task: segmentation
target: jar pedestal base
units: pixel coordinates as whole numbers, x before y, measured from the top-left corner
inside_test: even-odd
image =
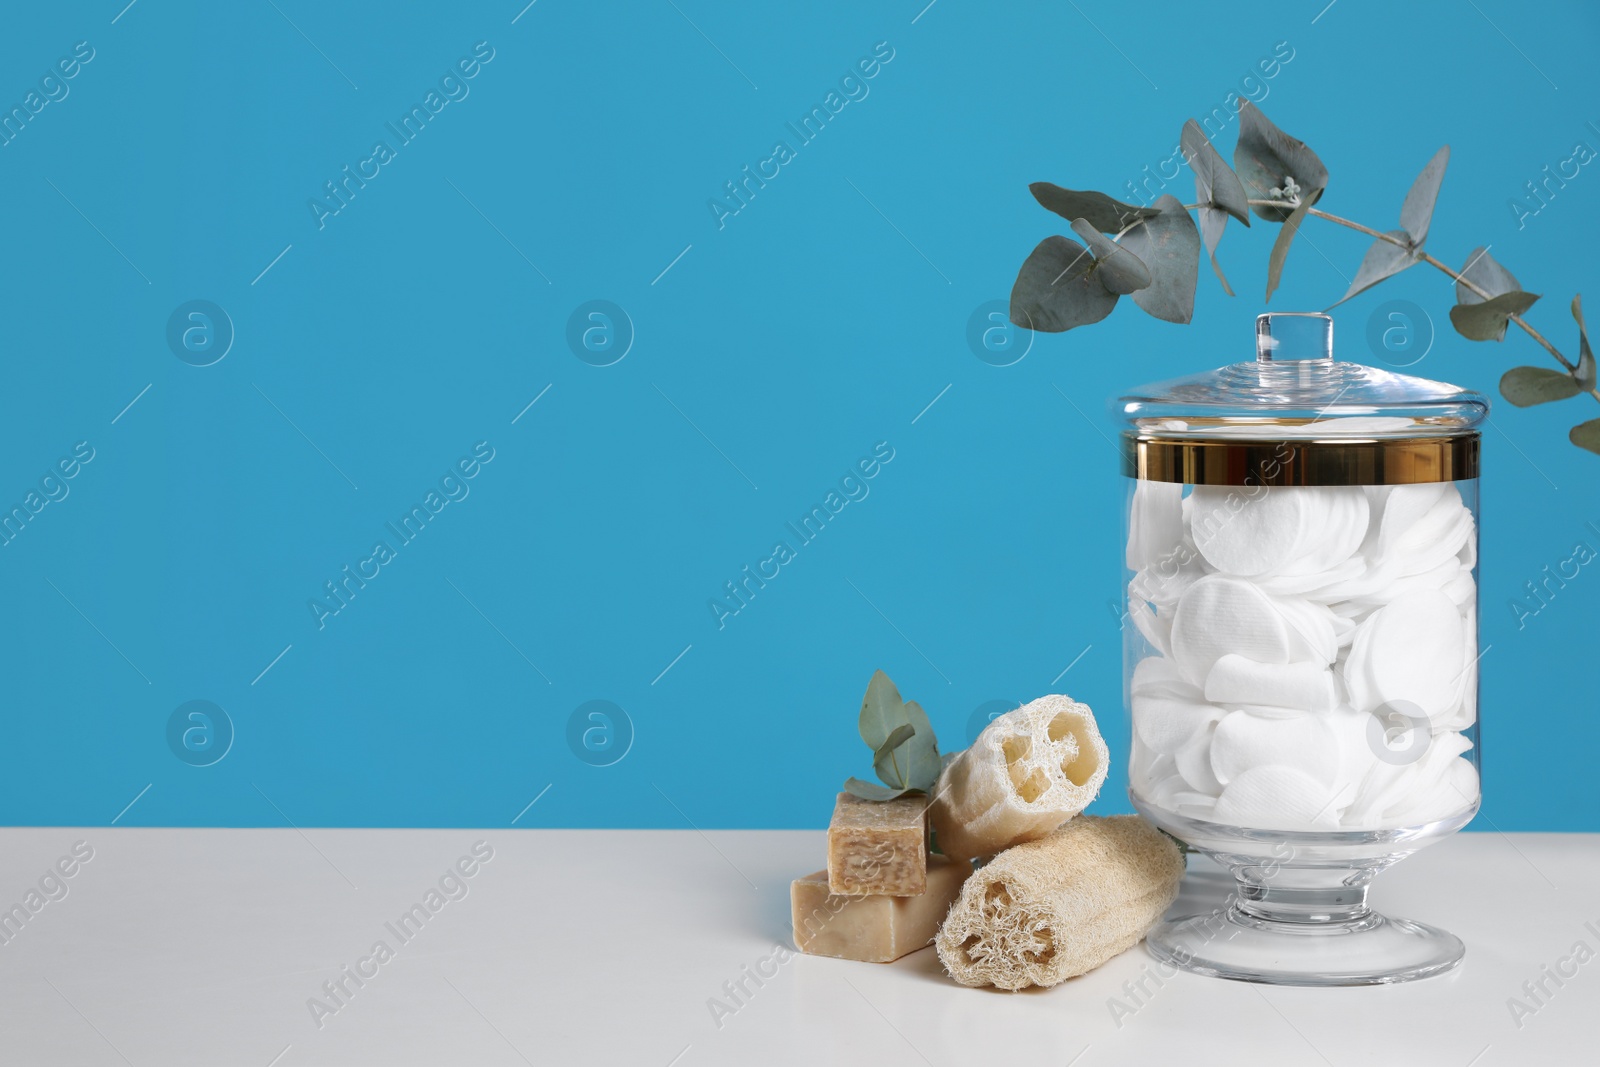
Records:
[[[1386,984],[1412,981],[1448,972],[1460,963],[1466,951],[1461,940],[1447,931],[1407,919],[1389,918],[1371,911],[1359,918],[1339,921],[1292,922],[1256,917],[1235,903],[1217,913],[1163,922],[1146,937],[1147,948],[1156,958],[1184,970],[1215,977],[1283,985],[1322,986]]]
[[[1457,813],[1433,823],[1387,829],[1294,831],[1239,827],[1182,816],[1152,804],[1130,789],[1134,807],[1156,826],[1199,850],[1224,869],[1209,876],[1190,871],[1198,894],[1177,904],[1177,916],[1163,921],[1146,936],[1147,948],[1156,958],[1176,968],[1210,976],[1272,984],[1314,986],[1389,984],[1417,980],[1448,972],[1460,963],[1466,951],[1461,940],[1448,932],[1413,920],[1386,917],[1367,904],[1369,884],[1386,868],[1463,827],[1477,812],[1477,798]]]

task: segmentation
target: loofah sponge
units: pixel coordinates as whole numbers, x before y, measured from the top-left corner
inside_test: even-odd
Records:
[[[1010,849],[969,877],[936,937],[939,958],[956,982],[970,986],[990,985],[1013,991],[1035,985],[1047,987],[1091,970],[1139,942],[1176,898],[1185,866],[1179,846],[1137,815],[1076,818],[1048,837]]]
[[[996,718],[968,749],[959,754],[944,770],[936,786],[930,816],[940,850],[953,858],[967,859],[992,855],[1013,845],[1043,837],[1086,807],[1098,793],[1107,772],[1109,754],[1088,706],[1061,695],[1048,695]]]

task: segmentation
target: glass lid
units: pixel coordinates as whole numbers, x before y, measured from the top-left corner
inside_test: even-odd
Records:
[[[1345,440],[1454,436],[1475,433],[1490,408],[1485,396],[1457,386],[1333,359],[1332,317],[1318,313],[1269,313],[1257,317],[1257,359],[1141,387],[1117,401],[1123,417],[1134,436],[1168,439],[1247,438]]]

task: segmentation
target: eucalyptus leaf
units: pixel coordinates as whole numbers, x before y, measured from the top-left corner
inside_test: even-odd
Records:
[[[908,722],[895,728],[880,748],[874,753],[874,768],[880,780],[890,787],[907,788],[911,786],[909,775],[910,760],[904,744],[913,737],[916,731],[914,726]]]
[[[1510,315],[1526,312],[1540,296],[1513,289],[1498,295],[1487,301],[1456,304],[1449,312],[1450,319],[1457,332],[1469,339],[1480,341],[1503,340]]]
[[[905,706],[908,718],[915,729],[915,736],[901,749],[909,758],[907,780],[912,789],[931,790],[941,771],[943,764],[938,750],[936,737],[931,722],[922,707],[916,701],[908,701]]]
[[[1589,420],[1574,427],[1569,432],[1569,438],[1573,444],[1600,455],[1600,418]]]
[[[1228,214],[1220,209],[1202,206],[1199,210],[1199,226],[1204,246],[1208,253],[1212,267],[1225,293],[1231,297],[1235,295],[1221,268],[1216,256],[1215,251],[1228,220]]]
[[[1493,297],[1520,290],[1520,285],[1510,272],[1493,259],[1486,248],[1480,247],[1470,255],[1461,273],[1464,279],[1473,283]],[[1458,280],[1456,284],[1458,304],[1473,304],[1482,302],[1485,298]]]
[[[903,701],[898,689],[881,669],[873,674],[864,697],[859,718],[859,730],[863,740],[874,750],[874,770],[884,784],[879,785],[851,777],[844,785],[846,791],[864,799],[876,801],[890,800],[910,792],[930,789],[940,773],[942,764],[931,722],[919,704]]]
[[[1194,172],[1201,238],[1215,273],[1226,294],[1233,297],[1233,291],[1216,257],[1216,251],[1230,214],[1248,227],[1250,223],[1250,209],[1247,194],[1238,177],[1226,163],[1196,122],[1190,118],[1183,126],[1180,142],[1186,159]]]
[[[1127,249],[1098,232],[1087,219],[1076,219],[1072,224],[1073,231],[1084,239],[1096,260],[1096,269],[1102,284],[1109,291],[1118,295],[1124,295],[1149,286],[1153,280],[1148,267]]]
[[[892,731],[881,747],[877,750],[877,754],[886,754],[901,746],[916,734],[916,725],[909,721],[897,727]],[[906,706],[909,707],[909,701]]]
[[[1286,134],[1277,127],[1252,103],[1244,101],[1239,112],[1240,128],[1234,154],[1235,170],[1251,199],[1285,199],[1282,191],[1291,179],[1298,186],[1302,203],[1327,187],[1328,169],[1305,143]],[[1288,222],[1293,213],[1280,208],[1256,206],[1252,208],[1259,217],[1276,222]],[[1269,282],[1269,293],[1276,284]]]
[[[864,697],[859,717],[859,732],[863,741],[875,752],[882,748],[897,727],[908,724],[901,695],[893,683],[883,671],[879,670],[873,674]]]
[[[1198,228],[1181,201],[1170,195],[1164,195],[1155,202],[1161,213],[1134,226],[1120,242],[1123,249],[1134,254],[1148,269],[1152,279],[1152,284],[1131,294],[1135,303],[1149,314],[1165,321],[1183,324],[1192,321],[1201,241]]]
[[[1029,185],[1031,193],[1042,206],[1069,220],[1086,219],[1098,230],[1105,233],[1118,233],[1134,220],[1158,214],[1154,209],[1141,207],[1116,200],[1100,192],[1070,190],[1045,182],[1036,182]]]
[[[1180,144],[1185,158],[1195,175],[1196,199],[1199,204],[1219,209],[1236,218],[1248,227],[1250,223],[1250,209],[1246,192],[1239,178],[1227,164],[1201,128],[1193,119],[1188,119],[1182,129]]]
[[[1520,366],[1507,371],[1500,381],[1500,390],[1503,396],[1515,406],[1524,407],[1566,399],[1576,395],[1581,391],[1579,384],[1570,373],[1542,367]]]
[[[1442,180],[1449,159],[1450,149],[1447,145],[1439,149],[1415,180],[1407,194],[1401,208],[1400,221],[1401,227],[1409,234],[1414,248],[1420,248],[1425,242]]]
[[[1581,389],[1588,391],[1596,387],[1596,362],[1586,334],[1586,329],[1582,315],[1581,294],[1574,297],[1571,307],[1572,313],[1579,326],[1580,334],[1580,355],[1578,364],[1574,375]]]
[[[1087,249],[1067,237],[1051,236],[1038,243],[1020,270],[1010,296],[1010,321],[1016,325],[1044,332],[1059,332],[1100,321],[1110,314],[1119,297],[1108,291],[1092,269],[1095,263]]]
[[[1367,252],[1349,289],[1334,306],[1341,304],[1363,291],[1419,262],[1417,255],[1410,247],[1401,246],[1382,239],[1375,239]],[[1410,235],[1404,230],[1389,231],[1389,236],[1405,241],[1410,241]]]
[[[1279,232],[1269,256],[1267,286],[1264,302],[1269,302],[1274,291],[1279,285],[1281,274],[1288,251],[1300,225],[1313,205],[1320,196],[1321,190],[1316,188],[1310,192],[1287,218]]]
[[[907,788],[889,788],[853,777],[844,782],[844,791],[866,800],[873,801],[886,801],[895,799],[914,790]]]

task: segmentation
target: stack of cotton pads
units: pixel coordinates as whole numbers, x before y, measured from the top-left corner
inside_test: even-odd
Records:
[[[1136,662],[1129,685],[1134,734],[1131,785],[1142,800],[1177,814],[1236,826],[1291,830],[1367,830],[1420,825],[1444,819],[1475,804],[1479,786],[1464,732],[1476,721],[1476,540],[1473,516],[1452,482],[1366,487],[1197,486],[1186,497],[1182,484],[1139,480],[1134,491],[1127,554],[1130,618],[1153,653]]]

